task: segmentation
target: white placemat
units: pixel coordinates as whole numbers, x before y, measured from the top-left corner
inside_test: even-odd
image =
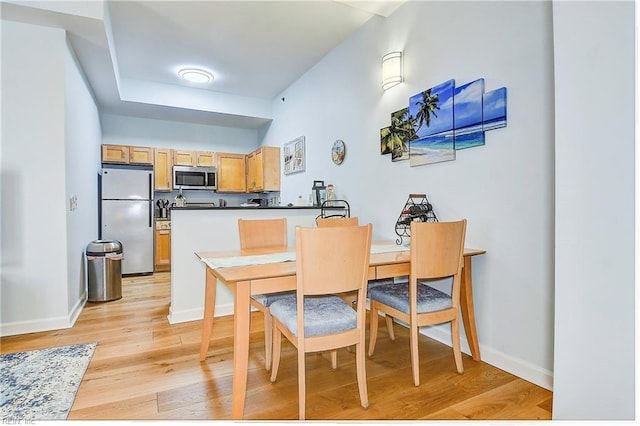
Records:
[[[201,260],[212,269],[220,268],[242,266],[265,264],[274,263],[278,263],[296,260],[296,253],[293,251],[289,252],[284,252],[256,255],[236,256],[213,258],[205,258]],[[405,251],[410,249],[409,244],[398,245],[392,244],[374,245],[371,248],[371,254]]]
[[[296,252],[278,252],[280,253],[275,253],[256,255],[238,256],[214,258],[207,258],[201,260],[212,269],[219,268],[241,266],[275,263],[291,261],[295,261],[296,256]]]
[[[400,245],[395,244],[391,243],[392,244],[374,245],[371,246],[371,254],[375,254],[392,252],[405,251],[410,250],[410,244],[408,243]]]

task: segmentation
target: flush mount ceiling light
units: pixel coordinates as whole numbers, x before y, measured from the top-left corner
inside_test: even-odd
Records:
[[[181,78],[190,82],[197,83],[210,83],[213,79],[213,75],[205,70],[192,68],[187,68],[179,70],[178,74]]]
[[[382,87],[384,91],[398,84],[403,81],[403,74],[402,51],[397,51],[395,52],[391,52],[383,56],[382,61]]]

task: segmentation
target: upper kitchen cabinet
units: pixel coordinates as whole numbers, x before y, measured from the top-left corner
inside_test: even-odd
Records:
[[[153,156],[153,149],[149,147],[113,145],[103,144],[102,147],[102,163],[111,164],[126,164],[149,165],[153,165],[154,161]]]
[[[173,155],[173,150],[164,148],[154,148],[154,187],[155,191],[164,192],[168,192],[172,191],[172,177]]]
[[[102,163],[127,164],[130,162],[129,150],[129,146],[111,145],[102,145]]]
[[[247,180],[247,192],[280,191],[280,147],[270,147],[266,146],[260,148],[246,156]]]
[[[196,151],[174,150],[173,153],[173,165],[180,166],[195,166],[196,162]]]
[[[154,157],[153,148],[145,147],[129,146],[129,164],[135,164],[154,165]]]
[[[201,167],[216,167],[216,155],[214,152],[204,151],[196,151],[196,166]]]
[[[246,192],[245,155],[243,154],[221,153],[217,153],[217,178],[218,176],[217,189],[218,192]]]
[[[206,151],[196,151],[174,150],[173,155],[173,165],[180,166],[216,167],[216,156],[214,152]]]

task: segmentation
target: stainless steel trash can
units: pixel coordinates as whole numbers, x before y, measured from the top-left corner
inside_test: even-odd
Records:
[[[87,264],[88,290],[88,302],[103,302],[117,300],[122,298],[122,273],[121,265],[123,257],[122,244],[118,241],[97,240],[88,244],[85,253]]]

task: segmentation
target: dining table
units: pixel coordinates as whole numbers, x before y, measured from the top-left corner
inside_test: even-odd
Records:
[[[232,419],[238,420],[243,418],[247,383],[249,351],[250,321],[250,295],[296,290],[296,267],[294,247],[273,247],[267,248],[244,250],[196,252],[195,254],[206,267],[204,314],[202,326],[200,353],[200,361],[205,362],[207,355],[213,326],[217,284],[218,280],[230,289],[234,297],[234,337],[233,360],[232,401]],[[410,271],[410,244],[399,245],[388,241],[373,241],[371,247],[368,278],[372,280],[408,276]],[[473,302],[471,261],[473,257],[484,254],[486,250],[464,248],[460,308],[466,336],[473,360],[480,361],[480,353],[476,328]]]

